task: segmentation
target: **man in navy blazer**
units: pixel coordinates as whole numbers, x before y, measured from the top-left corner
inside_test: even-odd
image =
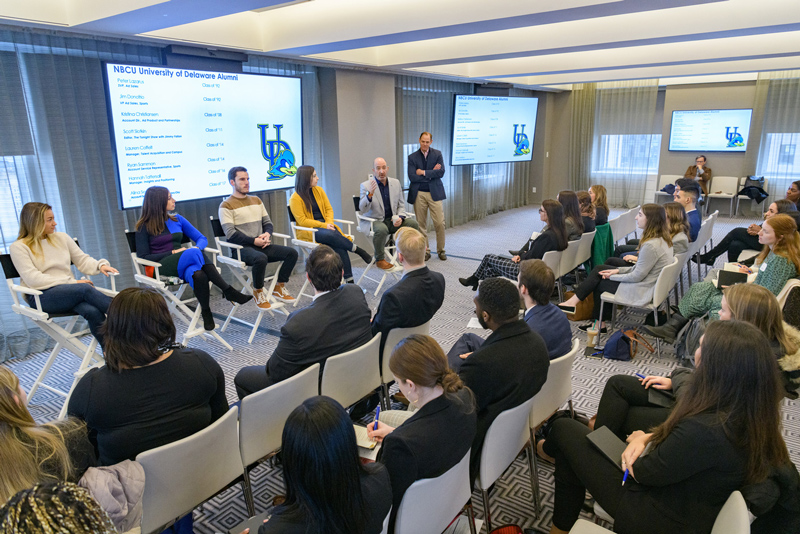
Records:
[[[316,363],[321,363],[320,377],[326,358],[363,346],[372,339],[370,324],[371,311],[360,288],[351,284],[340,286],[343,273],[343,266],[340,257],[327,245],[319,245],[310,254],[306,263],[307,276],[316,291],[312,305],[291,313],[282,328],[279,342],[275,350],[267,361],[266,366],[250,366],[242,368],[235,376],[234,381],[239,399],[291,377]]]
[[[569,322],[564,312],[549,301],[555,286],[554,272],[541,260],[533,259],[521,261],[518,277],[518,288],[525,305],[525,310],[524,320],[532,330],[540,335],[544,341],[551,361],[568,353],[572,347],[572,334]]]
[[[446,197],[444,186],[441,180],[445,172],[445,168],[441,152],[430,147],[432,137],[429,132],[423,132],[420,136],[420,149],[408,156],[408,176],[410,183],[407,201],[415,206],[415,213],[420,229],[428,242],[427,226],[428,210],[430,210],[436,234],[438,257],[442,260],[446,260],[445,247],[445,228],[443,207],[442,202]],[[430,247],[428,243],[425,260],[430,259]]]

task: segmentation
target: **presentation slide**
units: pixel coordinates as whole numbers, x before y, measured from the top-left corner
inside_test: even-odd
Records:
[[[669,151],[716,152],[745,152],[749,135],[752,109],[728,109],[726,110],[699,110],[673,111],[669,144]]]
[[[452,165],[461,165],[523,161],[531,161],[538,105],[538,98],[456,95],[454,110],[453,128]]]
[[[146,188],[156,185],[167,187],[178,201],[225,196],[232,192],[226,176],[228,171],[233,166],[247,167],[251,182],[251,192],[294,187],[296,169],[303,161],[301,98],[301,82],[299,78],[229,73],[106,63],[107,99],[117,163],[121,209],[141,207]]]

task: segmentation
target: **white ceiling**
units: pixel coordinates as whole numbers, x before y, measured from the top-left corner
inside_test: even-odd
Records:
[[[384,71],[422,74],[481,82],[503,82],[531,88],[567,88],[573,83],[653,78],[688,81],[752,79],[757,71],[800,69],[800,0],[428,0],[4,0],[0,5],[0,22],[100,35],[131,37],[259,53],[322,63],[354,65]]]

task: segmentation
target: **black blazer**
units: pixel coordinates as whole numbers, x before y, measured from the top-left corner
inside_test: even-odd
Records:
[[[549,228],[547,228],[533,240],[529,240],[520,252],[521,260],[534,259],[541,259],[546,252],[552,251],[565,250],[559,248],[558,240],[554,232]]]
[[[584,233],[595,231],[596,225],[596,224],[595,220],[590,217],[586,216],[582,216],[582,220],[584,227]]]
[[[635,480],[628,479],[615,518],[615,531],[624,534],[642,533],[665,534],[672,533],[697,534],[710,532],[717,515],[731,493],[744,485],[746,476],[747,454],[727,438],[716,414],[706,413],[685,419],[678,423],[664,441],[634,463]]]
[[[408,156],[407,165],[408,170],[407,174],[410,182],[407,200],[410,204],[414,204],[419,190],[420,183],[428,182],[432,199],[437,201],[446,199],[445,190],[441,179],[445,172],[445,168],[442,155],[440,151],[430,147],[426,164],[420,149]],[[415,173],[418,168],[426,171],[425,176],[419,176]],[[441,168],[437,170],[433,170],[436,164],[440,164]]]
[[[457,464],[469,450],[476,432],[476,411],[474,407],[471,393],[465,388],[453,395],[443,395],[427,403],[384,439],[378,458],[388,469],[392,487],[392,498],[393,502],[391,524],[393,525],[397,510],[408,487],[417,480],[438,477]]]
[[[538,393],[547,378],[550,360],[547,348],[541,336],[531,330],[523,320],[517,320],[501,326],[488,337],[481,347],[463,361],[459,374],[463,381],[475,394],[478,412],[477,432],[472,445],[471,460],[471,475],[473,482],[477,474],[480,460],[480,454],[486,433],[494,420],[503,411],[518,406]]]
[[[439,309],[443,303],[445,288],[445,279],[441,273],[430,271],[427,266],[404,274],[399,282],[384,292],[372,322],[372,335],[379,333],[385,334],[393,328],[407,328],[421,325],[429,321]]]
[[[327,358],[359,347],[369,342],[372,338],[370,323],[371,311],[359,286],[345,284],[338,289],[318,297],[310,306],[291,313],[282,328],[278,345],[266,364],[266,371],[271,385],[289,378],[316,363],[323,365]]]

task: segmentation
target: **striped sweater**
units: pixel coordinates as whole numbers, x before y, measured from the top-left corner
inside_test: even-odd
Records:
[[[273,224],[261,200],[255,196],[248,195],[244,198],[229,197],[220,204],[219,211],[219,218],[227,240],[232,243],[240,245],[254,245],[256,237],[265,232],[273,234]]]

